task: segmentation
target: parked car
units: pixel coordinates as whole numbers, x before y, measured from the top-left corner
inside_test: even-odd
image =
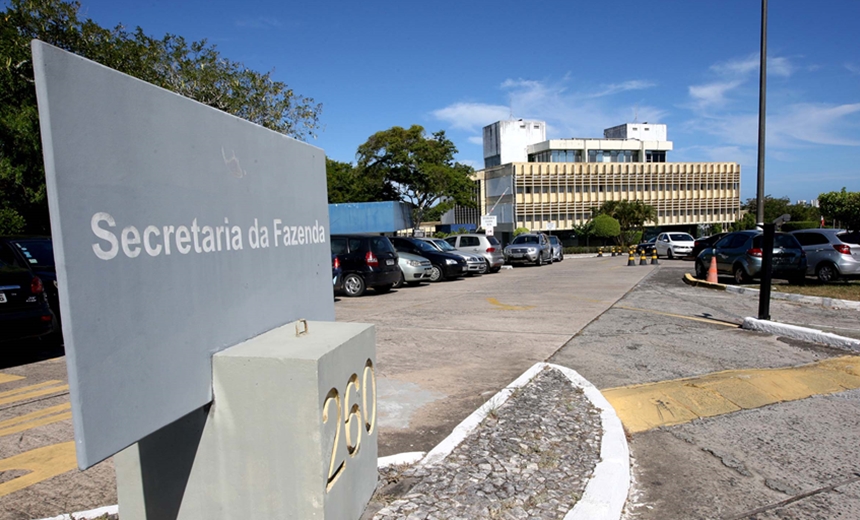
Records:
[[[655,246],[658,257],[661,255],[668,257],[669,259],[685,257],[691,254],[695,241],[693,237],[688,233],[676,232],[665,232],[657,235],[655,242]]]
[[[50,334],[57,329],[56,319],[50,308],[42,280],[31,271],[26,265],[22,265],[6,244],[0,244],[0,342],[43,336]]]
[[[467,253],[456,249],[443,239],[437,238],[423,238],[419,239],[429,243],[440,251],[461,256],[465,259],[467,263],[469,276],[483,274],[487,272],[487,265],[482,256],[474,254]]]
[[[399,288],[405,285],[418,285],[423,281],[429,281],[433,271],[431,262],[427,259],[421,256],[403,252],[399,252],[399,265],[401,272],[401,278],[395,283],[394,288]]]
[[[388,238],[384,236],[374,235],[331,235],[331,252],[337,256],[343,275],[343,291],[347,296],[356,297],[364,294],[367,287],[371,287],[378,293],[388,292],[399,279],[401,274],[398,264],[398,255]]]
[[[523,263],[533,263],[539,266],[552,261],[552,250],[548,237],[542,233],[531,233],[527,234],[522,234],[514,238],[512,242],[504,248],[506,262],[510,264]]]
[[[482,255],[487,265],[488,272],[495,273],[499,271],[505,262],[504,254],[500,243],[496,237],[479,234],[461,234],[448,237],[444,240],[457,250],[469,253],[478,254]]]
[[[56,270],[54,259],[52,241],[50,237],[44,236],[5,236],[0,238],[0,248],[7,247],[11,250],[19,265],[25,265],[42,281],[51,309],[57,319],[61,321]]]
[[[839,229],[808,229],[795,231],[791,233],[801,245],[807,256],[807,274],[815,276],[822,282],[836,281],[840,278],[855,278],[860,277],[860,232],[849,232]]]
[[[391,241],[398,253],[406,253],[413,254],[427,258],[431,263],[432,272],[429,281],[434,282],[464,276],[468,271],[468,267],[466,261],[460,256],[440,251],[432,245],[420,239],[409,237],[391,237]]]
[[[758,229],[728,233],[712,247],[703,249],[696,259],[695,269],[697,278],[706,279],[712,256],[716,257],[717,271],[734,277],[736,283],[749,283],[760,276],[763,252],[762,247],[763,235]],[[786,279],[793,282],[799,282],[804,279],[807,267],[807,256],[794,236],[784,233],[775,233],[774,240],[772,277]]]
[[[706,237],[696,239],[690,256],[697,257],[700,252],[704,249],[712,246],[723,237],[729,233],[719,233]]]
[[[655,236],[643,242],[639,243],[636,247],[636,253],[641,255],[642,254],[652,254],[655,248],[655,244],[657,237]]]
[[[342,270],[340,267],[340,262],[336,254],[332,253],[332,276],[333,290],[335,294],[343,289],[343,283]]]
[[[552,262],[558,262],[563,261],[564,257],[563,252],[563,246],[561,242],[557,236],[551,235],[548,238],[550,242],[551,246],[552,256]]]

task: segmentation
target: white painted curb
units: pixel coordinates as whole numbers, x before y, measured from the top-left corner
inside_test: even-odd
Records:
[[[407,452],[379,458],[377,466],[379,469],[394,465],[414,464],[424,458],[427,452]]]
[[[118,514],[118,505],[111,505],[92,510],[69,514],[60,515],[55,517],[47,518],[41,520],[91,520],[107,514],[112,515]]]
[[[630,482],[630,468],[629,451],[625,434],[617,414],[597,388],[572,369],[548,363],[536,363],[512,383],[495,395],[458,425],[451,434],[432,450],[427,455],[418,465],[427,466],[438,463],[453,451],[469,434],[475,430],[491,411],[501,406],[515,390],[525,385],[545,368],[549,367],[557,370],[567,377],[575,387],[581,388],[588,399],[600,412],[603,434],[601,439],[600,460],[597,464],[581,498],[565,516],[564,520],[616,520],[620,518],[628,493]]]
[[[860,340],[855,339],[824,332],[820,330],[753,318],[749,317],[744,319],[742,329],[761,331],[776,335],[827,345],[835,347],[860,351]]]
[[[830,308],[839,309],[850,309],[860,311],[860,302],[856,301],[822,297],[811,296],[789,293],[784,293],[772,290],[771,295],[771,299],[781,300],[819,305]],[[760,289],[730,285],[726,285],[725,290],[731,293],[757,295],[760,293]]]

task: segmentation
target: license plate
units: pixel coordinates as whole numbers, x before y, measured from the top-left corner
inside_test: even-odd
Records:
[[[0,292],[0,303],[6,303],[7,301],[6,295],[4,293]]]
[[[521,254],[513,254],[512,257],[515,258],[521,258],[524,256]]]
[[[461,266],[461,271],[467,271],[468,269],[468,267],[467,266],[463,266],[462,268]]]
[[[394,260],[392,259],[387,259],[386,261],[386,265],[394,265]]]

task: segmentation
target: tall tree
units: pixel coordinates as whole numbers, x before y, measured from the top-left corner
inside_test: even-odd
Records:
[[[329,203],[356,203],[389,200],[397,200],[398,196],[387,181],[382,177],[370,175],[365,175],[357,168],[349,163],[337,161],[327,158],[326,167]]]
[[[842,226],[852,231],[860,231],[860,192],[848,192],[844,186],[840,192],[829,192],[820,194],[818,198],[822,215],[829,219],[837,221]]]
[[[49,224],[30,46],[30,39],[40,40],[279,132],[301,139],[313,136],[318,126],[321,106],[312,99],[297,95],[283,82],[273,80],[271,72],[259,73],[221,56],[216,49],[205,41],[188,43],[183,37],[169,34],[157,39],[146,35],[140,27],[131,32],[120,26],[107,30],[89,19],[79,17],[80,3],[63,0],[9,0],[5,10],[0,13],[0,152],[0,229],[41,233],[49,233]]]
[[[639,201],[618,200],[620,201],[606,201],[600,207],[592,209],[592,214],[597,215],[603,214],[614,218],[618,221],[620,228],[620,232],[619,237],[622,245],[633,243],[637,234],[644,231],[645,222],[655,222],[657,215],[655,209],[651,206]]]
[[[357,151],[357,165],[361,173],[376,178],[384,178],[402,201],[412,204],[414,227],[419,227],[429,208],[439,206],[439,211],[446,211],[457,205],[474,207],[474,183],[471,179],[473,168],[455,161],[456,148],[442,130],[426,137],[424,128],[415,124],[407,129],[397,126],[373,134]]]

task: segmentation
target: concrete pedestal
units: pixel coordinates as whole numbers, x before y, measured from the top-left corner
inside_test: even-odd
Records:
[[[375,357],[375,331],[372,325],[351,323],[309,322],[307,334],[298,336],[296,324],[286,325],[214,355],[212,364],[214,399],[213,403],[152,434],[115,456],[120,514],[123,520],[224,519],[248,518],[271,519],[358,519],[375,488],[377,479],[377,451]]]

